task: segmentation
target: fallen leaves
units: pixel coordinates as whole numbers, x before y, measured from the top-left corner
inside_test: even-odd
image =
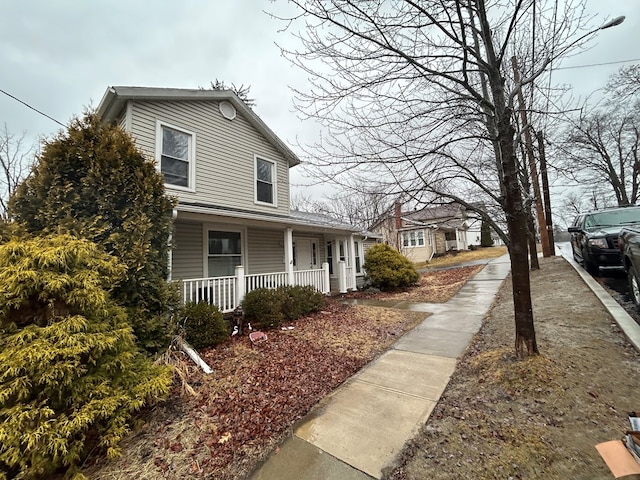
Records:
[[[329,299],[321,312],[299,319],[282,330],[268,330],[268,341],[253,345],[247,336],[237,336],[213,349],[201,351],[201,356],[213,370],[213,375],[204,375],[193,366],[182,365],[181,379],[188,381],[196,395],[181,395],[182,387],[176,387],[175,396],[167,405],[150,412],[145,429],[123,445],[124,457],[92,469],[89,476],[94,479],[157,478],[159,473],[166,478],[207,478],[230,479],[244,478],[264,456],[289,434],[295,423],[310,411],[316,403],[394,343],[399,337],[419,323],[427,314],[379,307],[345,305],[335,298]],[[379,295],[383,298],[400,298],[410,301],[443,301],[449,298],[482,266],[424,273],[418,286],[410,291]]]
[[[394,299],[417,302],[436,303],[443,303],[453,297],[466,282],[471,277],[480,271],[485,266],[481,265],[470,266],[438,271],[432,271],[422,274],[417,285],[405,291],[399,292],[381,294],[379,298],[390,299]]]

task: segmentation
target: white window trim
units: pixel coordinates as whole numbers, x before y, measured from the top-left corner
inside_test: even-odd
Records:
[[[160,120],[156,120],[156,152],[155,150],[156,167],[157,171],[161,173],[162,139],[162,128],[164,127],[176,130],[190,136],[189,155],[189,186],[186,187],[165,183],[165,188],[175,190],[194,192],[196,191],[196,133],[185,129]]]
[[[278,181],[277,162],[260,155],[254,155],[254,204],[277,208],[278,204]],[[258,191],[257,184],[258,180],[257,175],[257,163],[258,159],[272,164],[273,168],[272,175],[273,173],[273,180],[272,184],[273,192],[273,203],[263,202],[258,200]]]
[[[219,231],[240,233],[241,239],[241,265],[245,267],[245,273],[250,274],[249,269],[246,263],[247,255],[247,229],[242,227],[232,226],[225,224],[205,223],[203,230],[203,268],[204,278],[210,278],[209,271],[209,261],[208,263],[209,255],[208,244],[209,236],[209,231]]]
[[[403,248],[421,248],[427,246],[426,238],[428,235],[423,228],[416,230],[406,230],[402,232],[401,239]],[[422,231],[422,237],[418,234]],[[431,230],[427,230],[428,233]],[[422,245],[420,242],[422,239]]]
[[[359,273],[356,269],[356,276],[364,276],[365,272],[363,267],[364,263],[364,243],[362,239],[356,240],[354,238],[354,249],[356,248],[355,245],[358,244],[357,250],[358,256],[354,250],[354,258],[360,259],[360,269]],[[357,267],[354,265],[354,269]]]

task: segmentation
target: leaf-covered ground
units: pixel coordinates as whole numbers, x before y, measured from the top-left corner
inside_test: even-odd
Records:
[[[268,341],[253,346],[246,336],[234,338],[216,348],[200,352],[213,371],[212,375],[205,375],[175,354],[184,377],[193,390],[193,395],[178,385],[169,402],[143,414],[145,424],[123,443],[123,456],[110,463],[99,457],[92,457],[87,472],[91,479],[213,478],[222,480],[245,478],[257,464],[291,432],[293,425],[321,399],[385,350],[402,335],[422,320],[426,314],[380,307],[348,306],[340,303],[341,298],[331,298],[320,313],[300,319],[281,330],[267,331]],[[482,267],[467,267],[423,274],[418,286],[405,292],[378,295],[385,298],[427,302],[442,302],[452,297],[466,281]]]

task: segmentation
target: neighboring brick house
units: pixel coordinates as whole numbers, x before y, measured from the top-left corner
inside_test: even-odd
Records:
[[[167,192],[178,198],[170,263],[171,279],[183,282],[184,300],[206,298],[225,311],[232,310],[247,291],[264,286],[273,287],[285,284],[309,284],[324,292],[353,289],[363,280],[364,252],[377,238],[326,216],[295,211],[290,208],[289,169],[299,164],[300,160],[253,111],[231,91],[134,87],[108,87],[97,109],[101,121],[118,124],[132,136],[138,148],[156,161],[158,171],[164,175]]]

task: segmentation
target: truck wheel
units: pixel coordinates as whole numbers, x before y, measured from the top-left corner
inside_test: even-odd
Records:
[[[587,256],[583,249],[582,256],[584,268],[588,271],[586,272],[590,273],[591,275],[598,276],[599,274],[599,266],[596,264],[590,261]]]
[[[636,307],[636,308],[640,309],[640,279],[634,267],[630,267],[628,271],[629,293],[631,299]]]

